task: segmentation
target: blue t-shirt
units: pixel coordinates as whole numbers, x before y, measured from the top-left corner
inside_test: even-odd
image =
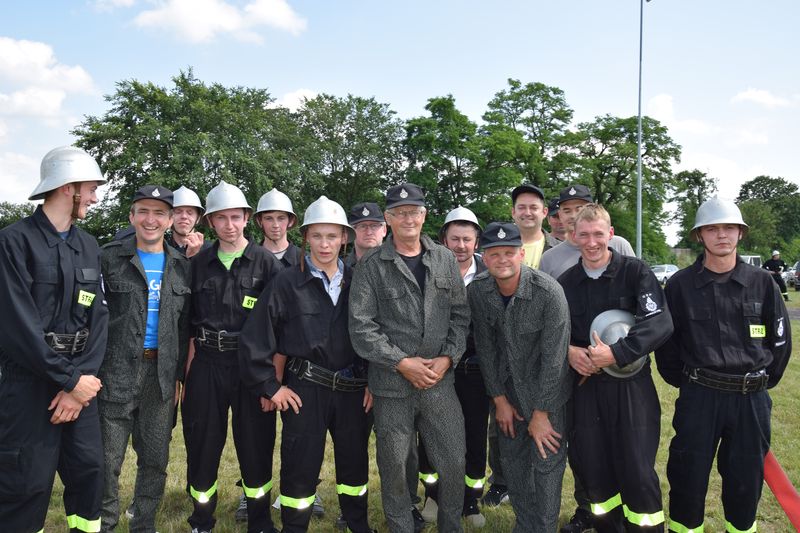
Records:
[[[137,253],[143,265],[148,284],[148,294],[147,317],[144,348],[158,348],[158,326],[160,302],[160,290],[165,260],[165,256],[164,252],[154,253],[145,252],[137,249]]]

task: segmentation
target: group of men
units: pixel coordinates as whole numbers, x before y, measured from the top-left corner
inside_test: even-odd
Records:
[[[192,531],[212,531],[218,494],[217,474],[231,412],[248,532],[277,532],[270,511],[277,410],[282,418],[279,502],[283,533],[306,532],[313,511],[327,434],[332,436],[341,526],[356,533],[368,533],[368,439],[374,427],[384,517],[391,532],[413,533],[432,521],[445,533],[486,524],[480,508],[509,498],[516,518],[515,533],[557,531],[562,479],[568,462],[574,473],[577,511],[561,531],[664,531],[665,519],[655,459],[660,437],[660,406],[647,355],[654,351],[660,374],[679,390],[668,464],[670,531],[703,531],[705,493],[714,456],[723,479],[722,497],[727,531],[753,531],[770,437],[770,388],[779,382],[791,353],[790,325],[780,290],[766,272],[741,262],[736,247],[748,228],[734,204],[713,198],[700,207],[692,234],[705,248],[696,263],[675,274],[664,291],[647,265],[634,257],[629,242],[615,235],[608,213],[582,184],[569,185],[549,205],[541,188],[527,183],[512,190],[511,222],[491,222],[483,228],[473,212],[461,206],[447,214],[437,244],[422,231],[427,213],[423,188],[408,182],[387,189],[383,213],[375,203],[358,203],[349,211],[323,195],[304,210],[301,247],[290,243],[286,231],[298,223],[289,197],[274,189],[262,196],[254,213],[240,189],[223,181],[208,193],[204,208],[194,191],[146,185],[135,192],[129,210],[130,232],[102,247],[73,223],[83,218],[105,180],[93,157],[80,149],[62,146],[43,157],[40,182],[30,199],[45,199],[34,214],[0,232],[0,295],[4,301],[0,337],[0,399],[7,408],[0,415],[0,521],[6,531],[42,532],[55,472],[62,477],[68,524],[72,531],[112,531],[120,518],[118,479],[129,439],[138,456],[129,530],[152,532],[165,485],[171,433],[181,404]],[[414,503],[417,470],[426,490],[421,514]],[[244,235],[251,216],[265,238],[258,244]],[[207,243],[194,227],[205,223],[217,238]],[[487,458],[493,475],[483,496]],[[541,228],[546,217],[553,232]]]

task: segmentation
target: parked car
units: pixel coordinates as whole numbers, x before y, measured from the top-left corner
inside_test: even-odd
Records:
[[[651,268],[659,282],[663,285],[673,274],[679,270],[677,266],[672,264],[664,264],[660,265],[655,265],[651,267]]]
[[[760,256],[756,255],[741,255],[744,262],[752,265],[758,268],[762,268],[762,261]]]
[[[795,291],[800,291],[800,282],[797,278],[797,272],[800,267],[800,260],[792,266],[787,269],[785,279],[786,284],[790,287],[794,287]]]

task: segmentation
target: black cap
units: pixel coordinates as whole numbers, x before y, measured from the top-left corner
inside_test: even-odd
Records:
[[[559,204],[565,201],[572,200],[582,200],[590,203],[594,201],[591,192],[587,186],[580,184],[577,184],[568,186],[561,190],[559,198]]]
[[[541,198],[544,203],[545,199],[545,195],[542,189],[535,185],[526,183],[520,185],[512,190],[511,197],[512,195],[512,204],[515,203],[518,196],[523,193],[531,193],[537,195]]]
[[[556,197],[552,199],[551,199],[548,205],[548,216],[552,216],[557,215],[559,208],[559,199],[560,198]]]
[[[360,203],[356,204],[352,207],[348,216],[348,221],[350,226],[363,221],[371,221],[384,222],[384,218],[382,212],[376,203],[367,202],[365,203]]]
[[[480,245],[483,249],[500,246],[508,246],[521,247],[522,243],[520,233],[518,227],[513,222],[491,222],[484,230],[480,238]]]
[[[150,199],[159,200],[167,204],[171,209],[173,206],[173,192],[170,190],[158,185],[146,185],[135,191],[133,198],[132,203],[146,199]]]
[[[386,197],[386,209],[390,209],[397,206],[404,205],[411,205],[424,206],[425,195],[421,187],[412,183],[404,183],[399,185],[391,187],[387,190]]]

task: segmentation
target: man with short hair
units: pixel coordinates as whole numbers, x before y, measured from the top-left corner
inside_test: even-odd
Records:
[[[281,262],[282,266],[287,267],[299,264],[303,256],[302,252],[299,247],[289,242],[287,234],[289,229],[295,226],[297,222],[297,216],[293,210],[292,202],[287,195],[274,188],[263,195],[259,200],[254,218],[256,223],[262,231],[264,236],[262,246]]]
[[[512,207],[511,216],[519,229],[522,240],[525,256],[524,263],[531,268],[538,268],[543,253],[553,247],[559,245],[558,241],[542,228],[542,224],[548,213],[548,209],[545,205],[545,199],[543,190],[535,185],[526,183],[514,188],[511,194],[512,198]]]
[[[165,233],[173,221],[173,193],[162,186],[148,185],[136,190],[130,209],[129,219],[135,231],[134,237],[110,242],[102,248],[102,272],[110,316],[108,348],[99,375],[105,385],[99,396],[100,417],[103,436],[103,455],[106,467],[101,531],[114,531],[119,517],[119,477],[130,437],[137,456],[137,469],[130,531],[154,532],[156,513],[164,492],[174,411],[178,398],[189,342],[190,268],[188,260],[174,248],[165,245]]]
[[[438,531],[449,533],[462,531],[461,518],[464,489],[464,421],[453,383],[453,370],[464,351],[469,318],[465,289],[454,254],[421,233],[426,213],[423,190],[415,184],[405,183],[387,190],[386,219],[393,232],[383,245],[368,252],[355,269],[350,298],[350,334],[355,351],[369,362],[369,387],[374,396],[375,426],[384,513],[391,530],[396,533],[411,533],[414,527],[405,477],[408,454],[418,429],[431,462],[439,475]]]
[[[785,301],[789,301],[789,296],[785,281],[783,280],[782,273],[786,270],[787,266],[785,262],[781,259],[779,250],[773,250],[771,259],[766,261],[763,265],[763,268],[771,272],[772,277],[780,289],[780,291]]]
[[[377,204],[370,202],[356,203],[351,209],[348,217],[348,221],[355,231],[355,237],[352,250],[345,259],[345,264],[350,267],[354,267],[367,251],[381,245],[387,233],[386,223],[383,214]]]
[[[571,330],[568,356],[570,365],[581,376],[573,390],[573,418],[569,443],[570,464],[588,495],[595,529],[600,533],[626,531],[663,531],[664,518],[659,480],[654,467],[660,434],[660,404],[650,370],[648,354],[663,343],[672,332],[672,321],[660,284],[647,264],[636,258],[621,255],[608,246],[613,233],[608,212],[598,204],[586,204],[576,216],[572,238],[580,252],[580,261],[558,278],[569,304]],[[609,310],[630,317],[629,332],[617,339],[611,339],[597,323]]]
[[[564,188],[560,193],[559,200],[559,220],[565,227],[567,239],[546,252],[542,257],[539,268],[556,279],[568,269],[577,263],[581,254],[578,245],[573,239],[575,220],[580,210],[586,205],[593,202],[593,198],[589,189],[585,185],[575,184]],[[612,234],[608,244],[611,248],[623,255],[636,256],[628,240],[613,234],[613,227]]]
[[[569,367],[566,356],[569,339],[569,315],[563,290],[552,278],[524,265],[521,237],[517,225],[495,222],[488,225],[481,238],[483,256],[488,272],[476,276],[468,290],[476,344],[486,389],[495,404],[502,463],[516,520],[513,532],[552,532],[557,528],[561,497],[561,485],[566,462],[566,453],[560,442],[565,431],[567,402],[570,392]]]
[[[564,225],[560,220],[559,215],[559,197],[555,197],[550,200],[548,207],[547,221],[551,229],[550,235],[560,242],[565,240],[567,235],[567,231]]]
[[[674,436],[670,444],[667,471],[670,486],[669,529],[676,532],[703,531],[709,473],[715,458],[722,481],[722,500],[727,532],[756,531],[756,515],[764,478],[764,460],[770,445],[771,400],[767,390],[779,384],[793,350],[790,319],[777,287],[765,272],[742,261],[736,247],[749,229],[734,202],[711,198],[699,207],[690,236],[703,245],[703,252],[694,264],[674,274],[666,284],[666,299],[673,313],[674,334],[656,352],[657,368],[667,383],[680,389],[673,418]]]
[[[64,506],[70,531],[99,532],[103,476],[102,445],[96,397],[103,383],[96,377],[106,349],[108,312],[102,293],[100,270],[100,251],[95,239],[74,224],[85,218],[89,207],[97,202],[96,187],[106,182],[94,158],[79,148],[68,146],[53,149],[42,158],[40,181],[28,200],[45,200],[34,213],[0,231],[0,406],[0,527],[5,531],[28,532],[43,531],[56,471],[64,482]]]
[[[204,235],[200,232],[194,230],[202,217],[204,210],[199,197],[195,192],[184,186],[182,186],[173,192],[173,222],[171,228],[167,233],[165,237],[168,244],[189,258],[197,254],[201,249],[211,246],[210,242],[205,241]]]

